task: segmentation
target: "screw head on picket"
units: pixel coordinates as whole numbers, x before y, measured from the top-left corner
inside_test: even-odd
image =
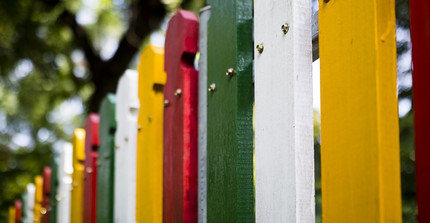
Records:
[[[142,126],[140,125],[138,125],[137,128],[138,131],[141,131]]]
[[[180,89],[176,89],[176,92],[175,90],[174,95],[178,97],[179,96],[182,94],[182,90]]]
[[[281,31],[282,30],[284,34],[287,34],[289,30],[289,24],[288,23],[284,23],[281,27]]]
[[[216,87],[215,83],[214,83],[210,84],[210,85],[208,89],[209,92],[214,92]]]
[[[152,120],[152,116],[149,115],[148,117],[148,121],[151,122]]]
[[[93,172],[92,168],[91,167],[87,167],[86,170],[87,173],[90,174]]]
[[[42,207],[40,210],[40,213],[43,215],[47,213],[47,209]]]
[[[164,107],[168,107],[169,103],[169,100],[165,99],[167,100],[164,100]]]
[[[257,51],[261,54],[262,52],[263,54],[264,48],[263,43],[259,44],[256,46]]]
[[[233,76],[234,72],[234,69],[233,68],[229,68],[228,70],[227,68],[226,75],[226,76],[230,76],[229,77]]]

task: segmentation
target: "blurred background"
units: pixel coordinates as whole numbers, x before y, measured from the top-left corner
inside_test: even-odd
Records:
[[[71,140],[73,130],[77,127],[82,127],[88,112],[97,111],[99,103],[106,92],[114,92],[119,78],[127,68],[136,69],[139,53],[149,42],[159,41],[164,32],[168,19],[180,8],[196,12],[207,3],[202,0],[0,0],[0,219],[6,219],[9,207],[15,199],[19,199],[27,184],[33,181],[35,175],[40,174],[44,165],[49,165],[63,143]],[[411,49],[409,29],[409,0],[396,0],[397,34],[399,115],[401,155],[403,218],[404,222],[416,222],[415,177],[413,126],[413,108],[411,94],[412,81],[411,72]],[[317,222],[321,222],[320,147],[319,128],[320,123],[319,74],[319,59],[314,64],[314,115],[316,195]],[[317,0],[312,0],[313,11],[319,10]]]

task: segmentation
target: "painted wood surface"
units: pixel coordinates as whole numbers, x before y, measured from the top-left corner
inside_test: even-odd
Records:
[[[397,108],[395,19],[394,0],[362,1],[348,0],[340,1],[332,0],[328,1],[320,0],[319,11],[319,37],[321,72],[321,142],[322,214],[324,222],[342,222],[346,219],[350,222],[401,222],[400,160],[399,153],[399,133]]]
[[[21,218],[23,223],[27,222],[26,218],[27,210],[27,202],[28,198],[27,189],[28,184],[25,189],[25,190],[21,196],[22,206]]]
[[[117,130],[115,134],[115,143],[117,147],[115,150],[115,172],[114,205],[115,215],[114,213],[115,222],[136,222],[135,216],[136,216],[136,156],[137,126],[137,119],[139,104],[137,95],[138,77],[137,72],[132,70],[127,70],[124,75],[120,78],[117,90],[117,98],[115,114],[115,119],[117,123]]]
[[[16,222],[20,223],[22,219],[22,202],[19,200],[15,200],[14,204],[15,212],[15,222]]]
[[[198,140],[197,136],[198,130],[198,73],[193,67],[195,55],[198,50],[198,21],[194,13],[188,11],[180,10],[173,16],[169,22],[166,35],[165,50],[165,63],[164,68],[167,75],[166,85],[164,91],[164,98],[168,103],[164,111],[164,163],[163,186],[163,222],[197,222],[198,213],[197,204],[197,196],[198,181],[197,177],[198,167],[198,157],[197,150]]]
[[[10,206],[9,208],[8,217],[8,223],[15,223],[16,221],[15,222],[16,218],[16,210],[14,206]]]
[[[35,223],[39,223],[41,222],[41,218],[42,212],[41,213],[42,208],[43,196],[43,177],[39,175],[38,175],[34,178],[35,192],[34,206],[33,213],[34,218],[33,221]]]
[[[254,23],[255,93],[255,188],[256,222],[315,222],[314,182],[313,129],[312,76],[312,47],[311,24],[311,1],[295,0],[288,1],[270,0],[254,0]]]
[[[49,166],[45,166],[43,170],[43,191],[42,206],[44,214],[41,217],[41,222],[43,223],[47,223],[49,222],[50,206],[50,202],[51,184],[51,180],[52,170]]]
[[[428,61],[428,55],[430,51],[430,2],[425,0],[410,0],[411,35],[412,45],[413,73],[413,95],[414,117],[415,141],[416,182],[418,213],[418,222],[430,222],[430,203],[429,205],[430,195],[430,144],[429,140],[430,136],[430,132],[427,127],[430,126],[430,105],[429,101],[430,95],[430,91],[429,87],[430,81],[430,64]]]
[[[114,222],[114,183],[115,145],[114,137],[116,129],[115,112],[115,95],[111,94],[108,94],[101,103],[99,113],[100,117],[99,132],[100,146],[98,151],[97,172],[97,193],[96,221],[102,223],[107,223]]]
[[[208,222],[222,222],[226,221],[237,222],[253,222],[255,217],[254,210],[253,156],[253,135],[252,122],[254,94],[253,81],[253,31],[252,18],[253,14],[252,7],[253,0],[236,0],[232,1],[216,0],[208,0],[208,4],[211,5],[211,16],[208,23],[208,38],[207,42],[208,62],[208,88],[211,84],[215,89],[208,94],[207,121],[207,176],[207,218]]]
[[[35,185],[32,183],[31,183],[27,185],[26,190],[26,196],[25,207],[24,212],[25,210],[25,218],[26,222],[31,223],[34,221],[34,212],[33,212],[35,200]]]
[[[80,128],[76,128],[74,132],[73,141],[73,173],[72,178],[71,201],[71,209],[70,213],[71,219],[69,220],[73,223],[83,223],[83,184],[84,172],[85,166],[84,168],[85,154],[85,130]]]
[[[200,11],[199,32],[199,50],[200,54],[199,63],[199,73],[198,112],[198,170],[198,222],[203,223],[207,222],[207,183],[207,95],[208,91],[207,80],[207,24],[210,17],[210,6],[207,6]]]
[[[72,143],[65,143],[62,147],[60,154],[58,176],[58,196],[56,197],[57,203],[57,223],[67,223],[71,222],[71,208],[72,202],[71,196],[72,196],[71,192],[72,188],[72,175],[74,176],[73,166],[74,156],[73,158],[74,152]],[[74,132],[79,134],[86,134],[80,131]],[[76,202],[76,198],[72,201]],[[78,191],[72,190],[76,193]]]
[[[138,69],[139,76],[138,93],[140,104],[138,119],[139,130],[137,134],[137,191],[136,212],[138,222],[162,222],[163,204],[163,121],[164,103],[163,90],[166,80],[166,75],[164,71],[164,47],[160,47],[150,44],[141,53]]]
[[[95,223],[96,219],[96,208],[97,186],[97,170],[98,148],[100,143],[99,140],[98,128],[99,126],[99,115],[94,113],[90,113],[88,117],[85,126],[86,135],[85,140],[85,156],[86,158],[84,162],[85,169],[84,173],[83,202],[83,218],[84,222]]]
[[[52,160],[50,167],[51,167],[51,179],[49,199],[50,205],[48,209],[49,215],[49,220],[48,222],[52,223],[56,223],[57,221],[57,215],[58,211],[57,210],[58,202],[57,198],[59,194],[58,189],[59,185],[58,176],[58,170],[59,166],[58,161],[58,155],[55,155],[53,159]]]

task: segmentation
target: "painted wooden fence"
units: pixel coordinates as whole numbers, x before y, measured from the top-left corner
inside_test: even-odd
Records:
[[[164,96],[166,103],[164,114],[164,166],[163,189],[163,222],[197,222],[197,199],[198,177],[197,179],[198,165],[197,149],[198,142],[197,138],[198,104],[198,72],[193,68],[195,55],[198,50],[198,21],[196,16],[191,12],[179,10],[177,14],[171,18],[167,30],[165,48],[165,61],[164,66],[167,76],[166,85],[164,91]]]
[[[139,82],[138,87],[138,98],[140,105],[138,120],[137,145],[137,165],[136,218],[137,222],[162,222],[163,208],[163,115],[164,103],[163,90],[166,80],[166,75],[164,71],[164,47],[159,47],[151,44],[142,51],[138,67]]]
[[[80,128],[75,129],[73,139],[73,173],[72,178],[71,201],[71,209],[70,213],[71,219],[71,223],[79,223],[83,222],[83,182],[84,172],[85,150],[84,152],[85,144],[85,130]]]
[[[115,169],[114,204],[115,215],[114,213],[115,222],[136,222],[136,168],[137,119],[139,104],[137,93],[138,78],[137,71],[127,70],[119,82],[117,90],[117,98],[115,114],[115,119],[117,123],[117,130],[115,134],[115,141],[116,145],[115,154]]]
[[[86,134],[85,141],[85,156],[86,158],[84,162],[85,171],[84,172],[83,200],[83,221],[90,223],[95,223],[96,217],[96,208],[97,186],[97,165],[99,141],[99,136],[98,132],[99,124],[99,118],[98,114],[93,113],[89,115],[85,125],[85,130]]]
[[[428,201],[430,198],[430,168],[430,164],[429,160],[430,156],[430,143],[428,139],[430,138],[430,132],[427,127],[430,126],[430,102],[429,104],[430,92],[428,86],[430,82],[430,66],[427,55],[430,50],[430,2],[423,0],[410,0],[410,7],[411,32],[412,48],[413,70],[413,95],[415,139],[416,182],[416,186],[418,210],[418,222],[430,222],[430,205]]]
[[[96,210],[96,222],[107,223],[113,222],[114,210],[114,184],[115,144],[114,137],[116,129],[115,110],[115,95],[109,93],[103,100],[101,104],[99,113],[100,117],[99,129],[98,131],[100,138],[100,144],[98,152],[98,159],[96,164],[97,168],[97,186],[96,201],[97,205]]]
[[[320,0],[320,11],[311,16],[310,1],[292,0],[287,2],[278,0],[208,0],[209,5],[200,12],[200,25],[194,13],[181,10],[169,21],[164,48],[150,44],[142,51],[137,71],[127,70],[120,80],[116,94],[107,96],[100,109],[100,127],[97,113],[89,115],[85,130],[76,128],[72,144],[64,144],[58,160],[58,169],[45,170],[43,179],[39,176],[27,187],[21,209],[16,205],[10,208],[9,222],[13,222],[20,217],[29,222],[49,222],[101,222],[315,222],[312,85],[312,62],[320,56],[321,68],[321,118],[322,212],[324,222],[401,222],[400,169],[396,81],[396,54],[394,0],[366,1],[352,1]],[[413,50],[414,94],[417,167],[417,187],[420,223],[430,219],[428,200],[429,173],[426,123],[430,121],[426,85],[429,80],[425,54],[430,50],[430,4],[417,0],[411,2],[411,13]],[[199,72],[194,68],[195,58],[200,46]]]

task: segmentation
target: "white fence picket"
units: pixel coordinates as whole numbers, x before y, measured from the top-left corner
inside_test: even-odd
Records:
[[[127,70],[120,80],[118,85],[117,92],[116,113],[117,129],[115,136],[115,142],[116,146],[115,153],[115,167],[114,206],[114,214],[115,222],[136,222],[136,211],[136,165],[137,121],[139,105],[138,92],[138,75],[137,71],[131,70]]]
[[[60,155],[58,174],[58,193],[57,197],[58,201],[57,206],[57,221],[63,223],[69,223],[71,214],[71,188],[73,168],[73,145],[70,143],[65,143],[61,152]]]
[[[314,167],[313,142],[312,73],[311,0],[255,0],[254,4],[255,82],[255,132],[256,218],[257,222],[314,222]]]

